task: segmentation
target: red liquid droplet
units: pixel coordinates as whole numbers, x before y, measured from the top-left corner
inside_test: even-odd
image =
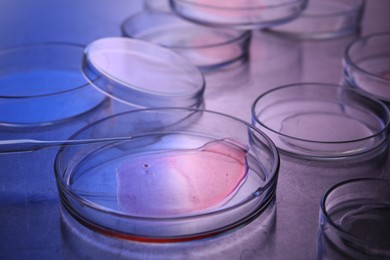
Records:
[[[222,205],[232,197],[245,178],[247,172],[246,153],[244,149],[225,141],[213,141],[200,148],[191,150],[179,150],[156,153],[146,154],[130,158],[117,169],[118,201],[119,207],[130,214],[141,216],[173,216],[184,215],[196,212],[205,211]]]

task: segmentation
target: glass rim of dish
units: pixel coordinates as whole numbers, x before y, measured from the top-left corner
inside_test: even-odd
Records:
[[[188,50],[194,49],[194,50],[198,49],[218,47],[226,45],[248,39],[252,34],[252,30],[236,30],[228,28],[221,28],[217,31],[222,31],[231,32],[237,34],[237,35],[226,41],[221,42],[217,43],[198,45],[190,46],[174,45],[166,44],[159,44],[159,45],[167,48],[178,49],[190,49]],[[136,40],[138,37],[128,32],[125,27],[133,20],[146,14],[164,16],[168,17],[172,17],[172,19],[181,19],[181,18],[172,13],[164,12],[159,12],[151,10],[144,10],[131,16],[127,18],[122,22],[121,27],[122,33],[124,33],[126,37],[130,37]],[[212,27],[203,26],[199,24],[191,23],[183,19],[182,20],[183,22],[193,26],[201,28],[205,30],[214,31],[217,29]]]
[[[68,146],[62,146],[57,153],[54,162],[54,168],[57,184],[60,188],[60,192],[65,192],[74,199],[86,206],[98,211],[129,219],[153,221],[162,221],[185,220],[217,215],[239,208],[258,197],[256,193],[261,193],[268,190],[274,184],[276,184],[280,165],[280,158],[278,150],[272,140],[264,133],[255,127],[243,120],[220,112],[196,108],[164,107],[157,107],[153,108],[147,108],[128,111],[106,117],[96,121],[82,128],[72,135],[69,139],[76,139],[79,134],[90,128],[100,124],[100,123],[123,115],[154,111],[158,112],[162,110],[174,112],[178,110],[191,112],[194,113],[206,113],[225,118],[229,120],[233,120],[241,124],[262,136],[265,139],[267,147],[269,147],[272,152],[272,156],[273,160],[272,165],[272,169],[268,172],[269,176],[264,185],[258,188],[254,191],[248,194],[247,198],[234,205],[221,209],[216,209],[209,212],[204,212],[181,216],[166,216],[162,217],[140,216],[136,216],[127,214],[108,208],[87,200],[69,190],[67,183],[63,179],[63,173],[60,168],[63,154],[67,147]],[[238,222],[243,222],[254,217],[265,205],[266,207],[274,195],[270,197],[268,197],[249,214],[239,218]]]
[[[121,98],[106,92],[96,83],[97,79],[104,78],[111,81],[120,86],[135,91],[140,94],[152,95],[155,97],[181,98],[196,97],[203,94],[206,84],[204,76],[196,66],[180,55],[171,50],[149,42],[131,38],[123,37],[108,37],[104,38],[101,38],[94,41],[87,45],[84,51],[83,67],[82,72],[89,83],[105,94],[112,98],[124,102],[128,102]],[[199,80],[196,88],[189,92],[175,93],[176,94],[167,93],[151,90],[147,90],[140,86],[135,85],[118,78],[105,70],[93,62],[89,57],[90,50],[93,46],[104,41],[120,41],[155,49],[156,50],[161,53],[168,54],[178,59],[195,73]],[[94,75],[92,78],[89,71],[94,71]]]
[[[367,245],[367,241],[359,237],[355,236],[351,234],[346,231],[333,221],[332,217],[329,213],[329,211],[326,204],[329,197],[334,191],[347,185],[351,185],[352,184],[369,182],[374,183],[386,183],[386,185],[390,187],[390,181],[386,179],[378,178],[355,178],[353,179],[349,179],[338,183],[334,185],[325,191],[320,201],[320,214],[331,227],[341,234],[342,237],[348,239],[346,240],[352,241],[356,244]],[[384,204],[390,206],[390,201],[388,201]],[[389,254],[390,253],[390,249],[386,247],[385,248]],[[382,249],[383,248],[379,246],[378,248]]]
[[[350,52],[351,52],[354,47],[358,44],[369,41],[370,40],[375,38],[388,37],[390,42],[390,32],[381,32],[383,33],[378,33],[372,34],[359,38],[352,42],[345,48],[344,55],[343,54],[344,61],[347,65],[352,67],[359,72],[368,76],[375,79],[390,83],[390,79],[386,78],[387,77],[382,77],[376,74],[368,72],[359,66],[354,62]]]
[[[4,54],[8,54],[13,52],[17,52],[35,48],[54,47],[59,47],[57,48],[66,47],[78,48],[82,51],[86,46],[78,43],[67,42],[55,41],[47,41],[47,42],[24,44],[3,48],[0,49],[0,56]],[[87,87],[92,86],[87,80],[84,84],[78,85],[74,87],[69,88],[65,90],[57,91],[49,93],[42,94],[26,95],[0,95],[0,98],[17,99],[25,99],[55,96],[65,94],[77,90]],[[82,72],[80,68],[80,75],[82,75]]]
[[[329,144],[343,144],[357,142],[369,139],[382,134],[388,130],[390,126],[390,111],[388,107],[384,103],[373,96],[366,93],[360,90],[350,88],[335,84],[328,83],[308,82],[303,83],[296,83],[280,86],[265,92],[255,99],[253,103],[251,108],[252,118],[257,123],[268,130],[278,135],[295,140],[299,141],[303,141],[308,143]],[[386,123],[381,130],[374,134],[364,137],[356,139],[347,140],[339,141],[327,141],[313,140],[301,138],[296,137],[282,133],[264,124],[260,121],[256,115],[256,107],[259,102],[263,97],[282,89],[305,86],[309,86],[311,85],[318,85],[320,86],[338,88],[347,91],[349,91],[368,99],[373,102],[380,106],[386,112],[387,118]]]
[[[320,18],[325,18],[337,16],[340,16],[358,11],[360,11],[364,5],[366,1],[367,0],[355,0],[356,2],[351,7],[350,5],[348,9],[342,9],[329,13],[311,14],[304,11],[301,16],[307,18],[313,19]],[[310,2],[309,0],[309,4],[313,2]]]
[[[260,10],[265,9],[276,8],[283,7],[288,5],[292,5],[297,3],[304,2],[301,0],[287,0],[283,3],[274,4],[270,5],[262,5],[234,6],[230,7],[222,6],[207,4],[202,3],[202,4],[189,0],[170,0],[170,2],[175,2],[173,1],[189,4],[196,6],[209,8],[212,9],[235,11],[237,10],[258,9]]]

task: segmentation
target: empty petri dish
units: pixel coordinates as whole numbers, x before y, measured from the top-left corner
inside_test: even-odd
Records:
[[[219,28],[217,29],[203,26],[188,22],[172,13],[164,12],[144,11],[125,20],[122,24],[122,31],[124,36],[148,41],[171,49],[185,57],[204,72],[217,69],[237,62],[247,61],[251,36],[251,31],[240,31],[229,29]]]
[[[326,259],[340,259],[340,255],[345,256],[341,259],[390,259],[390,181],[383,179],[365,178],[363,179],[354,179],[339,183],[328,190],[324,195],[321,201],[320,208],[320,244],[319,253]]]
[[[367,152],[386,142],[389,125],[389,109],[380,101],[364,94],[360,91],[331,84],[313,83],[299,83],[276,88],[263,94],[256,99],[252,106],[252,123],[269,136],[280,150],[293,155],[310,158],[326,159],[347,157]]]
[[[80,68],[84,47],[76,44],[60,43],[45,43],[41,44],[29,45],[0,50],[0,101],[1,105],[0,114],[0,125],[16,127],[48,125],[65,121],[88,112],[102,104],[106,97],[94,89],[84,78]]]
[[[88,45],[85,50],[83,62],[83,73],[87,80],[98,90],[111,98],[126,104],[139,108],[165,106],[178,107],[198,107],[202,102],[205,85],[205,80],[199,69],[184,58],[178,54],[170,50],[148,42],[139,40],[122,37],[101,38]]]
[[[179,108],[150,108],[131,111],[105,118],[84,128],[74,135],[72,139],[91,137],[98,138],[113,136],[132,136],[132,140],[112,143],[62,147],[56,157],[55,168],[58,187],[63,205],[79,222],[96,231],[116,237],[147,242],[176,242],[204,238],[243,226],[261,214],[268,206],[274,196],[279,166],[279,156],[276,148],[268,137],[258,130],[243,121],[219,113],[202,110]]]
[[[344,71],[345,78],[348,84],[370,94],[387,103],[390,103],[390,94],[389,90],[390,86],[390,33],[383,33],[381,34],[377,34],[371,35],[358,39],[352,43],[346,48],[343,59]]]
[[[365,4],[365,0],[312,0],[308,2],[308,6],[298,18],[290,22],[269,29],[270,32],[277,33],[288,37],[302,39],[323,39],[339,37],[360,32],[360,27]]]
[[[249,30],[259,28],[263,28],[287,22],[299,16],[306,6],[308,0],[231,0],[227,1],[215,0],[170,0],[171,9],[180,16],[190,21],[208,26],[221,27],[227,27],[237,29],[242,29]]]

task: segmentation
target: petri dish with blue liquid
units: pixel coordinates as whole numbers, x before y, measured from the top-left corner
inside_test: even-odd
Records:
[[[65,146],[60,149],[55,161],[55,169],[58,187],[63,205],[79,222],[96,231],[116,237],[145,242],[179,242],[209,237],[235,229],[249,223],[263,212],[274,198],[279,166],[279,156],[276,148],[270,139],[260,131],[243,121],[220,113],[204,110],[185,108],[150,108],[131,111],[109,117],[88,126],[76,133],[71,139],[131,136],[131,140],[79,146]]]
[[[112,38],[100,39],[86,46],[70,43],[47,43],[27,45],[0,50],[0,125],[8,127],[37,127],[66,122],[96,109],[104,103],[114,100],[118,100],[127,105],[128,109],[155,106],[168,106],[199,107],[202,103],[203,93],[205,86],[204,78],[199,70],[182,57],[170,51],[151,44],[140,42],[134,42],[128,39],[118,37]]]
[[[43,43],[30,45],[21,46],[0,50],[0,101],[1,105],[0,116],[0,125],[5,126],[20,127],[49,125],[61,122],[65,122],[93,110],[103,103],[107,98],[103,95],[97,92],[84,78],[80,68],[84,46],[70,43]]]

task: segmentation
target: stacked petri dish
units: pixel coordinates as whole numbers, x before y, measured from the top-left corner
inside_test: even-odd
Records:
[[[239,62],[245,62],[248,58],[251,35],[251,30],[285,22],[294,18],[300,14],[306,5],[306,0],[270,1],[235,1],[222,3],[218,1],[170,1],[166,0],[156,1],[146,1],[145,9],[141,12],[126,19],[122,25],[122,32],[124,36],[152,42],[171,49],[184,56],[204,72],[214,71]]]

